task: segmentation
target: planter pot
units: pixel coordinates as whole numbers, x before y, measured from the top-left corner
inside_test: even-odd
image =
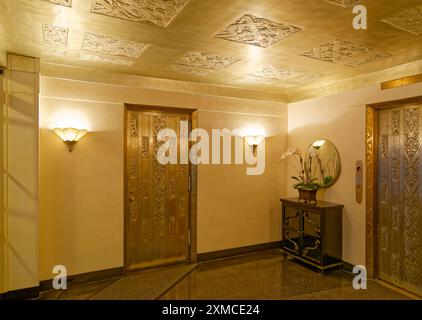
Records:
[[[318,190],[308,190],[298,189],[299,193],[299,201],[303,203],[314,204],[318,203],[317,202],[316,195]]]

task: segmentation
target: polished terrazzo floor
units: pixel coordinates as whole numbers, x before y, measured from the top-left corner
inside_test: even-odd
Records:
[[[326,299],[337,299],[346,300],[350,299],[375,300],[385,299],[389,300],[408,299],[408,297],[381,285],[374,281],[369,281],[367,290],[355,290],[352,286],[352,275],[342,270],[332,270],[325,276],[297,262],[282,256],[280,250],[269,250],[262,252],[191,265],[180,265],[163,269],[140,272],[131,276],[72,286],[66,291],[50,291],[41,293],[41,299],[106,300],[150,300],[157,299],[172,300],[176,299],[191,300],[225,299],[229,300],[268,299],[272,300],[285,299],[305,300]]]

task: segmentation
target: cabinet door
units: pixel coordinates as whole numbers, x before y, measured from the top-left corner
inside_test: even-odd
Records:
[[[292,230],[299,231],[301,230],[300,225],[300,209],[296,207],[284,206],[283,208],[284,212],[283,217],[283,228]]]
[[[320,212],[307,209],[303,209],[302,211],[303,219],[303,229],[304,233],[317,237],[321,237],[321,217]]]
[[[321,226],[321,216],[320,212],[307,209],[302,209],[303,227],[303,234],[302,232],[303,240],[302,238],[303,248],[302,252],[303,256],[317,263],[321,263],[322,249]]]
[[[301,255],[302,241],[301,233],[298,231],[293,230],[285,228],[283,232],[283,248],[288,250],[296,254]]]

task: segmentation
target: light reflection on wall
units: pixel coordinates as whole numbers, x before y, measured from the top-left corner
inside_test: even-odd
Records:
[[[56,128],[67,128],[86,129],[89,131],[92,129],[88,120],[86,116],[82,112],[74,110],[68,110],[64,109],[52,114],[40,114],[40,122],[42,127],[51,129]]]
[[[267,136],[266,130],[264,128],[257,126],[245,126],[242,130],[242,136]]]

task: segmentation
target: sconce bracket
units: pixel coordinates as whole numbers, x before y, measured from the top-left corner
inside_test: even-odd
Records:
[[[69,152],[72,152],[75,144],[78,142],[76,141],[65,141],[63,142],[67,145]]]

